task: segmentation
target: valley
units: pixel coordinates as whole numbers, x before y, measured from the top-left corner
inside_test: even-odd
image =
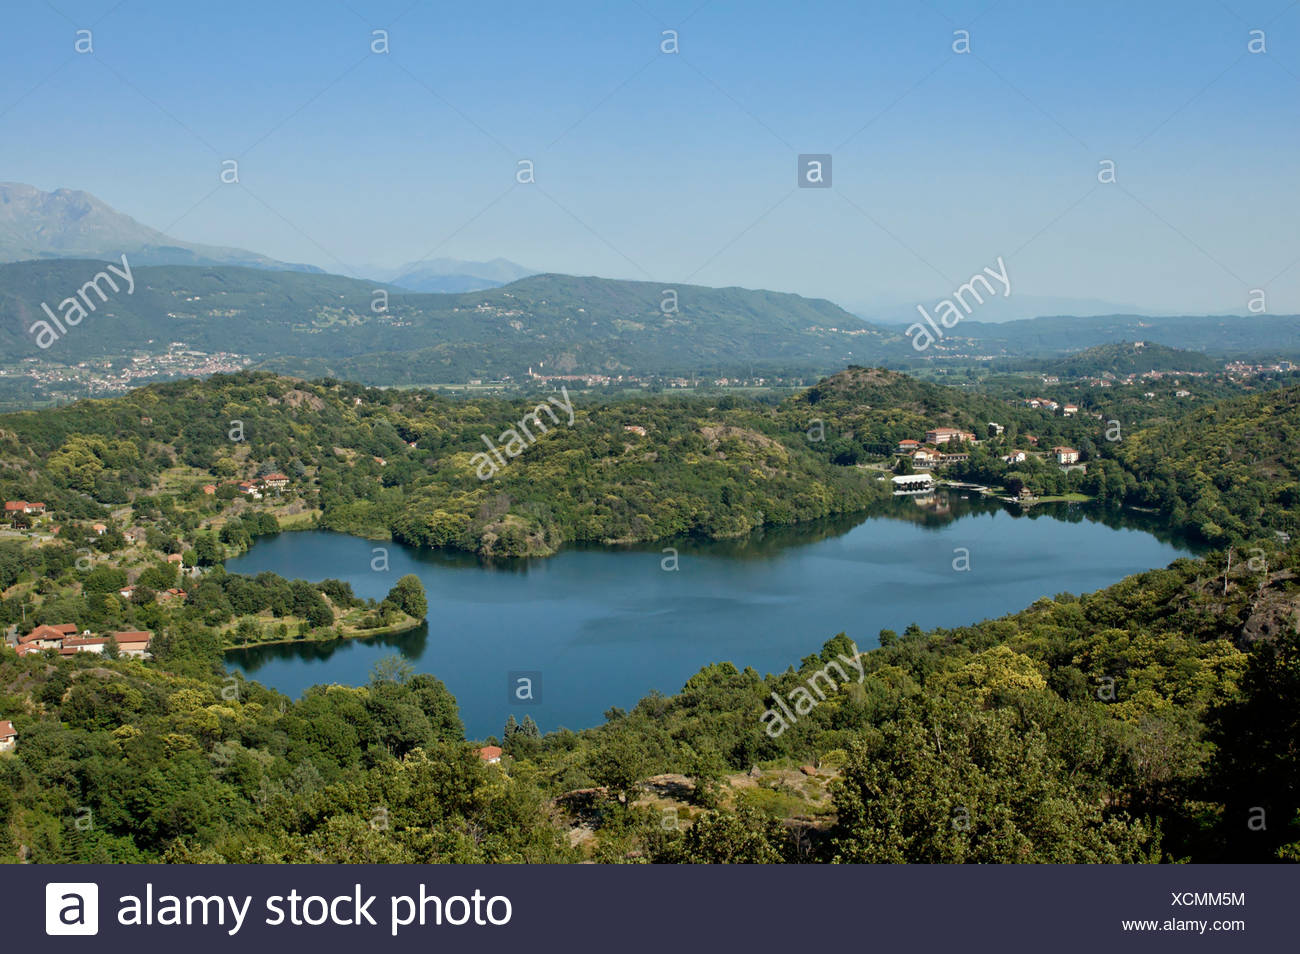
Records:
[[[487,481],[474,472],[482,436],[535,410],[535,402],[297,380],[254,371],[145,387],[123,397],[0,416],[0,489],[17,507],[0,548],[0,606],[14,651],[0,650],[0,705],[29,757],[49,746],[110,745],[120,756],[71,755],[92,791],[127,790],[165,813],[128,829],[101,795],[74,796],[37,761],[16,763],[7,845],[41,859],[259,860],[284,850],[321,859],[352,857],[346,812],[302,835],[283,827],[324,793],[380,785],[395,817],[433,827],[435,844],[388,837],[369,847],[372,859],[611,860],[633,853],[664,860],[1006,860],[981,840],[931,840],[921,828],[903,849],[868,848],[898,811],[912,823],[932,811],[956,756],[963,782],[998,786],[969,816],[977,833],[991,810],[1015,818],[1040,860],[1285,857],[1293,850],[1289,758],[1274,748],[1293,722],[1293,534],[1300,531],[1297,387],[1277,378],[1248,379],[1228,398],[1153,403],[1111,441],[1108,394],[1147,383],[1103,388],[1081,405],[1021,398],[1006,390],[945,387],[881,368],[850,367],[784,399],[720,395],[565,396],[563,418]],[[426,773],[449,771],[480,803],[434,818],[399,788]],[[50,799],[89,798],[102,823],[93,839],[40,832]],[[238,807],[174,820],[145,768],[159,761],[176,794]],[[967,483],[1083,502],[1018,505],[962,498]],[[946,490],[896,498],[889,475],[917,471],[921,453]],[[1224,835],[1253,804],[1283,821],[1247,843]],[[862,660],[862,678],[827,682],[817,673],[842,656]],[[776,737],[762,720],[778,699],[804,701]],[[898,803],[862,802],[884,771],[901,781]],[[526,678],[539,708],[513,707],[506,679]],[[1035,808],[1048,796],[1075,820],[1061,831]],[[1242,720],[1263,730],[1256,742],[1220,744]],[[494,835],[474,848],[454,834],[468,820]],[[816,678],[821,692],[810,708],[798,689]],[[931,725],[945,761],[915,731]],[[747,848],[730,842],[737,826],[754,833]],[[265,791],[284,812],[256,809]],[[1064,393],[1038,378],[1034,392]]]

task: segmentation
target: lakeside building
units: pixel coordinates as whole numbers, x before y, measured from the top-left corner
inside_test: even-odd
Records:
[[[901,494],[924,493],[932,491],[934,487],[933,477],[929,474],[913,474],[911,475],[900,475],[892,477],[892,483],[895,494]]]

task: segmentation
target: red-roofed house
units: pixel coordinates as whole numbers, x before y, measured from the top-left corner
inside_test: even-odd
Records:
[[[973,443],[977,440],[975,434],[957,428],[941,427],[926,431],[926,443],[938,445],[953,441],[969,443]]]
[[[63,644],[65,638],[75,635],[77,631],[75,624],[59,624],[54,626],[48,625],[42,625],[37,627],[20,641],[20,645],[27,645],[42,649],[59,649]]]
[[[502,748],[498,746],[486,746],[479,749],[479,757],[484,761],[490,764],[496,764],[500,762],[503,752]]]
[[[909,454],[914,452],[921,447],[921,442],[911,439],[904,439],[899,442],[897,446],[896,452],[900,454]]]
[[[286,475],[279,473],[273,473],[265,476],[262,480],[263,485],[268,488],[279,490],[288,486],[289,479]]]
[[[1079,451],[1069,447],[1060,446],[1052,448],[1052,452],[1056,457],[1057,463],[1061,465],[1065,465],[1077,463],[1079,459]]]
[[[17,733],[11,721],[0,721],[0,751],[10,751],[14,749],[16,744]]]
[[[4,507],[6,514],[22,513],[27,514],[41,514],[45,512],[45,504],[41,502],[13,501],[6,501]]]
[[[81,652],[102,654],[108,640],[104,637],[67,637],[59,650],[60,656],[71,656]]]
[[[117,643],[120,655],[141,658],[147,655],[151,644],[152,634],[145,631],[123,631],[112,633],[113,637]]]

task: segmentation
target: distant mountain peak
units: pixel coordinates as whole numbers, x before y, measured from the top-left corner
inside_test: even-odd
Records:
[[[314,266],[285,263],[248,250],[188,243],[147,226],[117,210],[89,192],[61,187],[48,192],[24,183],[0,182],[0,262],[66,258],[113,260],[126,253],[138,265],[240,265],[266,269],[320,272]]]

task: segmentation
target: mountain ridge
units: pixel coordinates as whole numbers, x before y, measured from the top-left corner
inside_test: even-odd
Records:
[[[785,293],[544,274],[532,276],[496,289],[454,294],[410,293],[343,276],[265,270],[234,266],[138,266],[133,294],[118,293],[47,351],[38,348],[31,328],[43,315],[42,303],[55,309],[103,267],[90,259],[0,264],[0,352],[13,359],[36,357],[69,363],[162,348],[174,341],[203,352],[237,352],[264,362],[270,370],[307,376],[343,376],[373,384],[456,383],[475,378],[525,377],[530,368],[545,374],[688,374],[720,369],[806,370],[809,377],[859,359],[866,351],[903,347],[903,336],[867,325],[828,301]]]
[[[125,253],[141,264],[171,265],[188,264],[200,265],[225,264],[288,271],[322,272],[316,266],[284,262],[244,249],[185,242],[143,224],[86,191],[62,188],[47,192],[23,183],[0,182],[0,262],[36,261],[58,259],[116,260]]]

